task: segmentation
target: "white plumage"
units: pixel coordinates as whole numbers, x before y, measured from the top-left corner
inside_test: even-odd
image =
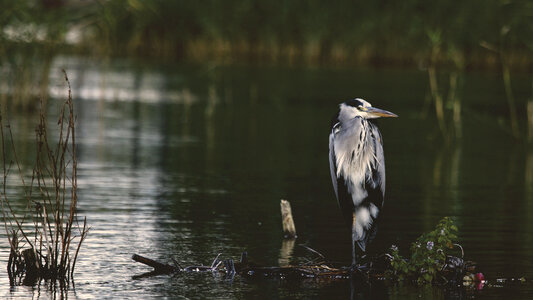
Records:
[[[336,196],[346,221],[351,225],[353,244],[357,243],[364,252],[367,244],[373,237],[376,230],[376,221],[383,203],[385,188],[385,169],[383,149],[381,135],[373,119],[380,117],[397,117],[393,113],[372,107],[367,101],[357,98],[341,103],[329,137],[329,156],[331,177]],[[352,251],[354,266],[355,264],[355,245]]]

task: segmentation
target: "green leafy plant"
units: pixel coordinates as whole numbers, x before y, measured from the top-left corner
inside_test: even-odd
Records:
[[[420,284],[432,283],[436,278],[445,265],[448,250],[453,249],[456,242],[458,229],[454,224],[453,220],[449,217],[445,217],[439,222],[434,230],[428,233],[422,235],[410,246],[411,256],[409,260],[404,259],[399,253],[398,247],[392,245],[390,254],[391,262],[391,269],[387,271],[387,277],[398,280],[410,279]]]

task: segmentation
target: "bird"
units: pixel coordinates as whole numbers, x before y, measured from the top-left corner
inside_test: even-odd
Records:
[[[375,120],[381,117],[399,117],[394,113],[374,107],[368,102],[360,97],[340,103],[338,112],[332,122],[332,128],[329,137],[329,159],[331,176],[336,198],[344,219],[350,225],[352,244],[352,263],[350,268],[353,272],[357,269],[356,258],[356,243],[364,253],[367,246],[374,238],[377,230],[377,221],[384,202],[385,188],[385,163],[382,137]]]

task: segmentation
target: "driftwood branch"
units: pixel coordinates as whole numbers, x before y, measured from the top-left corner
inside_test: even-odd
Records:
[[[244,251],[239,262],[229,259],[221,261],[216,258],[210,266],[199,265],[182,268],[159,262],[149,258],[135,254],[131,258],[138,262],[149,266],[154,269],[150,272],[134,277],[137,278],[166,274],[188,273],[201,272],[209,272],[222,274],[232,278],[236,275],[248,278],[318,278],[339,279],[352,277],[348,268],[334,268],[324,264],[274,267],[264,266],[258,266],[248,262],[247,254]]]
[[[132,257],[133,260],[138,262],[149,266],[153,268],[155,273],[164,274],[173,273],[178,271],[179,273],[179,268],[166,264],[158,262],[149,258],[144,257],[136,254],[135,253]]]

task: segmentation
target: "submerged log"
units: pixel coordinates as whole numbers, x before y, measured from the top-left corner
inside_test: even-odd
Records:
[[[174,266],[158,262],[149,258],[144,257],[136,254],[135,253],[132,257],[133,260],[142,263],[151,267],[155,270],[152,272],[155,272],[161,274],[167,274],[177,272],[179,272],[179,268]]]
[[[348,269],[333,268],[326,265],[312,265],[290,266],[274,267],[256,266],[247,262],[246,254],[244,252],[239,263],[231,259],[226,260],[222,262],[215,259],[216,264],[210,266],[198,265],[182,268],[159,262],[149,258],[135,254],[131,257],[135,261],[149,266],[153,268],[151,275],[155,275],[177,273],[206,272],[218,272],[233,276],[236,274],[246,277],[253,278],[277,277],[284,278],[308,278],[325,277],[338,278],[351,276]]]
[[[187,266],[187,267],[174,266],[156,261],[152,259],[142,256],[136,254],[132,256],[133,260],[152,267],[153,271],[134,277],[137,278],[166,274],[208,272],[221,274],[232,278],[236,275],[246,278],[253,279],[269,278],[288,279],[338,279],[359,278],[367,281],[381,279],[386,268],[384,266],[388,263],[387,256],[376,257],[373,261],[359,267],[355,272],[351,271],[350,267],[332,267],[323,261],[300,265],[274,266],[259,266],[249,262],[247,253],[243,252],[239,261],[228,259],[223,261],[219,260],[220,253],[214,260],[210,266],[200,265]],[[311,250],[321,255],[314,250],[310,249]]]

